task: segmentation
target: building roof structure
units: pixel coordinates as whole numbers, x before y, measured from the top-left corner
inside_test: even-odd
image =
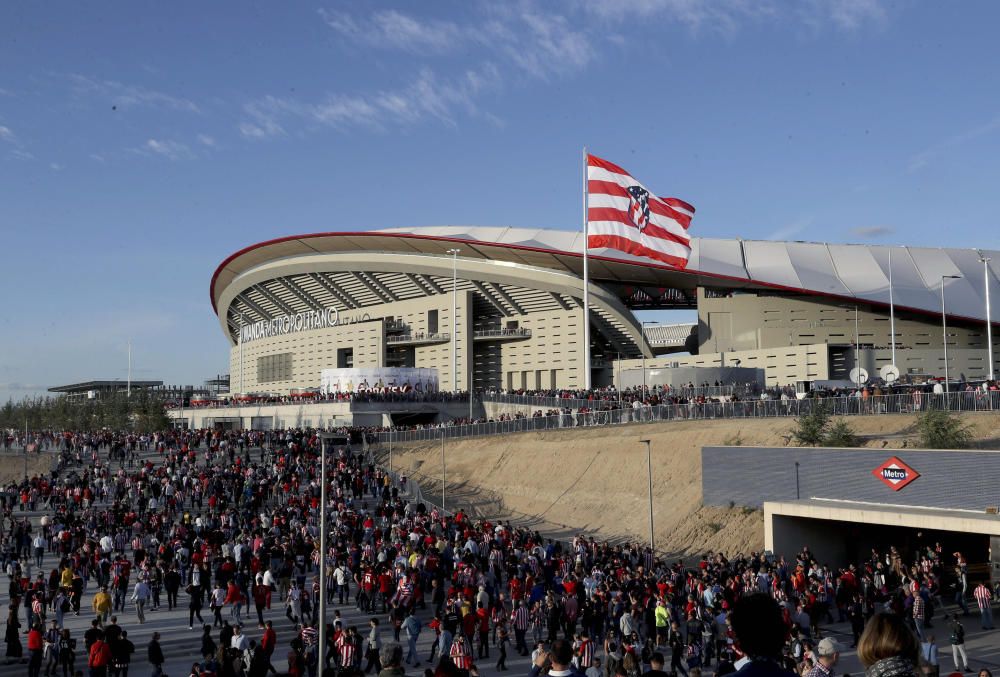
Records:
[[[284,237],[248,246],[225,259],[212,276],[210,294],[213,307],[232,337],[235,324],[230,308],[239,297],[243,309],[258,319],[319,309],[318,294],[345,311],[407,298],[450,291],[451,257],[446,250],[455,247],[466,277],[477,267],[501,275],[506,282],[478,283],[496,306],[510,311],[531,300],[512,296],[512,284],[521,276],[532,287],[527,271],[544,272],[578,282],[582,276],[583,235],[577,231],[500,227],[442,226],[368,231],[327,232]],[[986,320],[986,278],[993,296],[1000,294],[1000,251],[966,249],[701,238],[693,238],[690,262],[684,271],[614,250],[592,249],[589,254],[591,282],[609,291],[622,306],[605,319],[616,324],[622,309],[693,307],[696,288],[726,290],[764,290],[885,306],[890,304],[890,274],[892,282],[892,301],[897,309],[940,315],[943,284],[948,317],[981,322]],[[333,278],[322,275],[335,260],[343,277]],[[441,263],[440,269],[423,268],[431,258]],[[983,258],[989,258],[989,276],[984,275]],[[618,306],[609,301],[601,307]]]

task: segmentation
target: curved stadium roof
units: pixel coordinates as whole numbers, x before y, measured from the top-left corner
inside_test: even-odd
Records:
[[[771,289],[888,306],[889,302],[889,264],[891,256],[893,297],[897,308],[932,314],[941,313],[941,276],[959,275],[961,279],[945,279],[948,316],[985,322],[984,272],[979,253],[991,259],[989,280],[991,297],[1000,299],[1000,282],[997,278],[1000,251],[964,249],[694,238],[689,266],[683,271],[614,250],[593,249],[589,252],[591,281],[688,289],[697,287]],[[217,312],[220,294],[237,276],[261,264],[285,258],[323,254],[371,252],[445,256],[445,249],[458,244],[463,258],[507,262],[582,275],[583,236],[577,231],[500,227],[443,226],[354,232],[328,232],[285,237],[252,245],[232,254],[215,270],[210,287],[211,301]]]

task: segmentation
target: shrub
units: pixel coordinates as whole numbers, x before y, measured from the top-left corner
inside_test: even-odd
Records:
[[[919,443],[921,447],[931,449],[958,449],[965,448],[971,445],[973,436],[970,428],[961,422],[960,418],[943,409],[929,409],[919,416],[917,422],[917,428],[919,436]]]
[[[796,420],[796,426],[791,431],[792,436],[799,446],[815,446],[824,442],[826,433],[830,422],[829,416],[822,406],[817,406],[810,412],[799,416]]]
[[[853,429],[849,426],[845,420],[841,419],[831,425],[824,434],[823,443],[825,446],[836,447],[856,447],[860,446],[860,441]]]

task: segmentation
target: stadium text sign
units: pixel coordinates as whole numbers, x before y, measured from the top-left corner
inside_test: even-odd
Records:
[[[323,310],[309,311],[280,316],[267,320],[259,321],[242,327],[240,331],[240,343],[307,330],[327,328],[343,324],[336,308],[330,307]]]

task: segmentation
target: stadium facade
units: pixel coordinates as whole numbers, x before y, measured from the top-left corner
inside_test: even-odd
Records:
[[[319,387],[323,370],[392,367],[437,369],[442,390],[582,388],[589,368],[594,386],[611,384],[624,369],[681,366],[739,366],[763,368],[769,385],[804,380],[847,379],[853,366],[862,366],[873,376],[891,361],[890,301],[895,309],[896,365],[904,379],[944,375],[945,342],[951,378],[972,380],[987,377],[986,292],[998,299],[997,251],[695,238],[688,269],[678,270],[613,250],[590,251],[591,351],[588,365],[583,344],[583,237],[578,232],[550,230],[448,226],[359,232],[333,232],[286,237],[248,246],[224,260],[211,279],[210,298],[230,347],[232,392],[288,393],[295,389]],[[697,325],[648,325],[638,320],[635,310],[697,309]]]

